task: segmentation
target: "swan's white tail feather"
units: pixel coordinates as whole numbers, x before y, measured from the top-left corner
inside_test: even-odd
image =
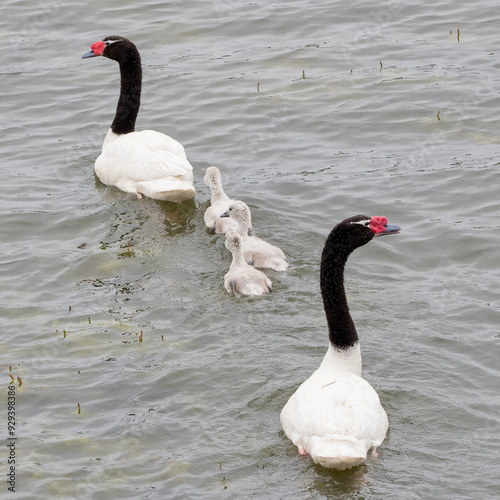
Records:
[[[195,194],[195,190],[190,182],[170,177],[172,178],[156,180],[139,182],[136,186],[138,192],[151,198],[159,200],[168,201],[179,202],[193,198]]]
[[[315,436],[310,438],[306,448],[312,459],[317,463],[325,467],[333,468],[342,470],[359,465],[367,458],[368,446],[366,442],[344,436],[319,437]]]

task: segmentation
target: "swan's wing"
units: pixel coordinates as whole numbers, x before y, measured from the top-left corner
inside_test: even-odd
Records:
[[[186,158],[186,154],[183,146],[179,142],[167,135],[153,130],[145,130],[133,133],[138,139],[144,143],[147,143],[153,150],[169,152],[169,153]]]
[[[244,252],[246,260],[256,267],[271,268],[279,271],[283,271],[287,269],[288,263],[284,252],[279,248],[255,236],[246,236],[244,239]]]
[[[144,131],[127,134],[103,146],[103,151],[96,161],[95,166],[96,175],[106,184],[119,186],[126,184],[134,184],[138,182],[157,180],[170,177],[180,177],[188,181],[192,181],[192,167],[185,155],[184,148],[175,140],[163,134],[152,131]]]
[[[368,382],[357,376],[344,376],[336,380],[319,380],[313,376],[303,383],[282,410],[281,420],[284,431],[294,444],[307,450],[309,441],[314,438],[326,440],[354,440],[366,443],[368,449],[374,446],[378,446],[384,439],[388,426],[388,422],[386,414],[380,403],[378,395]]]

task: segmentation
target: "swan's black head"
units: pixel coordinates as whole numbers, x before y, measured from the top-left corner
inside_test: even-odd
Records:
[[[109,36],[100,41],[96,42],[91,45],[91,50],[83,55],[82,58],[88,58],[100,56],[103,56],[116,61],[120,63],[132,55],[138,58],[139,54],[137,48],[130,40],[120,36]]]
[[[363,215],[358,215],[344,220],[335,226],[332,230],[328,239],[331,245],[344,249],[348,254],[357,248],[364,245],[370,241],[375,237],[385,235],[400,233],[400,228],[395,225],[391,225],[387,223],[387,218],[378,216],[370,217]]]

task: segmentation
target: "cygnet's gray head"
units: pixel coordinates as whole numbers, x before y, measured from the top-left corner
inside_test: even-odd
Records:
[[[221,184],[222,180],[220,172],[218,168],[214,166],[212,166],[207,168],[204,178],[204,181],[207,186],[210,187],[216,186]]]
[[[227,249],[233,253],[233,251],[240,252],[242,251],[242,239],[240,235],[234,231],[228,231],[225,236],[225,245]]]
[[[220,216],[223,217],[230,217],[240,223],[243,222],[249,226],[251,226],[251,215],[249,207],[243,202],[238,200],[233,202],[225,213]]]

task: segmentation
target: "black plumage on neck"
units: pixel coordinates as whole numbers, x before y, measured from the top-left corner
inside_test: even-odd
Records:
[[[139,52],[134,44],[126,39],[121,39],[111,44],[103,51],[103,56],[115,60],[119,63],[121,79],[120,88],[120,94],[114,119],[111,126],[112,131],[116,134],[120,135],[129,133],[135,131],[135,125],[140,106],[142,79],[142,71],[141,58]],[[118,38],[119,37],[109,37],[103,40]]]
[[[339,349],[347,349],[354,346],[359,340],[355,326],[350,314],[344,286],[344,269],[349,256],[355,249],[369,242],[374,235],[371,229],[360,224],[353,224],[353,222],[371,219],[368,217],[360,215],[345,220],[334,227],[327,239],[322,253],[320,271],[320,285],[329,332],[330,344]]]

